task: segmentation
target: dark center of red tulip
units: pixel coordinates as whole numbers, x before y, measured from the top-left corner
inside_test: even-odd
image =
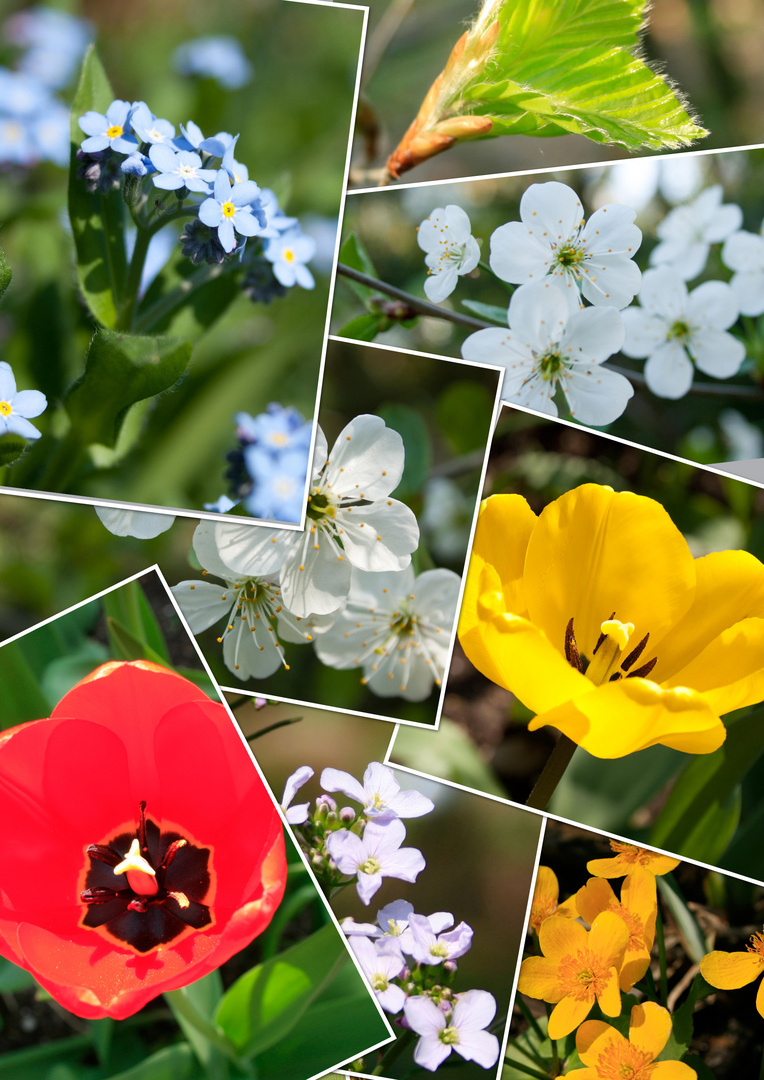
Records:
[[[90,844],[85,851],[90,861],[81,897],[86,909],[80,925],[105,932],[122,944],[144,953],[171,942],[189,929],[200,930],[213,922],[209,907],[203,902],[208,896],[210,888],[210,849],[197,846],[175,831],[161,831],[158,825],[145,815],[146,803],[141,801],[138,827],[134,833],[124,831],[104,843]]]

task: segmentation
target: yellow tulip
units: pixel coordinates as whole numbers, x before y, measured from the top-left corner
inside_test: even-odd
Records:
[[[664,508],[653,499],[588,483],[566,493],[536,515],[521,495],[496,495],[482,502],[463,601],[458,633],[468,659],[488,678],[514,693],[535,715],[528,728],[554,727],[596,757],[616,758],[659,743],[693,754],[716,751],[727,735],[720,715],[764,700],[764,566],[746,551],[724,551],[695,559]]]

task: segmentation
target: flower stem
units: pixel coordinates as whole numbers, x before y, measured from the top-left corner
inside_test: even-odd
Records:
[[[516,1060],[505,1056],[505,1064],[525,1074],[538,1080],[549,1080],[549,1072],[545,1073],[521,1063]]]
[[[516,1003],[525,1018],[534,1032],[539,1041],[543,1042],[546,1038],[539,1025],[528,1006],[518,994],[516,999]]]
[[[418,298],[404,291],[340,263],[336,266],[338,274],[345,276],[369,288],[404,302],[407,306],[420,314],[440,318],[471,329],[485,329],[494,325],[487,322],[446,309]]]
[[[138,227],[135,244],[129,266],[124,294],[120,307],[116,326],[116,330],[128,330],[133,329],[134,314],[149,245],[154,235],[167,224],[177,219],[197,215],[197,205],[186,207],[180,205],[177,210],[164,214],[150,226]]]
[[[215,1047],[222,1052],[224,1056],[246,1075],[253,1075],[248,1063],[244,1062],[239,1059],[233,1046],[223,1032],[200,1012],[186,995],[184,988],[164,992],[164,996],[173,1013],[177,1017],[181,1017],[186,1021]]]
[[[548,1063],[536,1052],[529,1047],[522,1046],[518,1039],[509,1035],[508,1042],[522,1055],[531,1058],[542,1070],[546,1070],[543,1075],[548,1076]]]
[[[245,736],[248,741],[252,741],[283,727],[291,725],[302,720],[302,717],[294,717],[296,718],[284,719],[276,722],[252,734]]]
[[[526,806],[542,810],[546,808],[554,792],[570,762],[577,748],[577,744],[565,735],[561,734],[527,801]]]
[[[413,1041],[417,1037],[415,1032],[409,1029],[401,1032],[396,1041],[383,1055],[381,1059],[373,1071],[371,1075],[376,1076],[384,1075],[386,1070],[390,1064],[398,1058]]]
[[[668,993],[666,953],[663,924],[660,907],[658,905],[656,919],[656,937],[658,945],[660,973],[660,995],[663,1006],[667,1006]]]

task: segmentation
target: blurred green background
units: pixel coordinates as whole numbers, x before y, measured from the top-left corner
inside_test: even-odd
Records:
[[[436,810],[418,819],[406,819],[406,845],[421,849],[427,864],[414,885],[388,878],[366,908],[351,887],[338,895],[332,905],[339,918],[351,915],[358,921],[374,921],[379,909],[400,897],[412,903],[417,913],[452,912],[456,923],[465,920],[475,931],[472,948],[459,962],[455,990],[484,989],[492,993],[498,1002],[497,1019],[506,1016],[516,963],[524,935],[525,916],[542,820],[537,814],[398,770],[394,774],[402,789],[418,789],[434,801]],[[261,765],[278,798],[287,777],[301,765],[310,765],[317,775],[299,791],[296,802],[312,800],[320,793],[319,777],[326,766],[347,771],[360,780],[368,763],[383,758],[392,732],[389,724],[321,710],[275,704],[256,711],[248,701],[240,705],[229,696],[241,727],[248,735],[281,719],[302,715],[301,721],[255,741],[254,746]],[[452,1054],[446,1071],[457,1080],[480,1080],[491,1073]],[[410,1049],[392,1067],[391,1078],[428,1074],[413,1068]],[[372,1072],[375,1058],[368,1057],[362,1072]],[[423,739],[431,740],[435,736],[414,731]],[[342,793],[333,796],[342,808]]]
[[[710,135],[698,145],[704,149],[757,143],[764,138],[764,117],[760,105],[764,82],[760,60],[764,46],[764,24],[759,0],[656,0],[649,6],[648,27],[642,41],[641,56],[656,65],[684,93]],[[367,57],[379,54],[391,29],[392,39],[372,73],[367,67],[359,116],[365,125],[357,136],[354,149],[354,179],[357,186],[376,184],[363,176],[365,168],[382,166],[416,115],[423,97],[445,64],[453,46],[480,9],[480,0],[369,0],[370,18]],[[522,136],[464,143],[432,159],[403,176],[403,182],[418,183],[427,180],[541,168],[625,157],[623,149],[598,145],[583,137],[533,138]]]
[[[725,203],[737,203],[743,210],[743,229],[759,234],[764,216],[764,151],[757,149],[708,155],[690,155],[634,161],[615,165],[397,191],[393,189],[349,197],[344,220],[344,235],[357,234],[374,263],[378,278],[424,299],[424,252],[417,246],[416,227],[437,206],[460,205],[470,217],[473,235],[482,240],[482,260],[489,259],[491,234],[503,223],[519,220],[520,197],[530,184],[559,181],[575,189],[587,215],[606,203],[621,203],[635,209],[643,240],[635,260],[642,270],[648,269],[649,254],[657,243],[656,227],[672,206],[690,199],[707,186],[722,184]],[[764,456],[764,390],[764,319],[742,318],[731,330],[746,343],[747,357],[737,375],[724,381],[705,377],[696,370],[692,391],[676,401],[658,397],[638,383],[623,415],[607,427],[607,432],[704,463]],[[424,316],[409,331],[397,325],[375,339],[383,343],[457,356],[466,337],[474,331],[442,319]],[[459,277],[456,289],[440,307],[465,315],[478,314],[467,307],[473,301],[506,309],[513,290],[487,272]],[[333,333],[363,310],[347,279],[339,276],[333,312]],[[732,275],[720,261],[721,244],[713,245],[705,272],[687,284],[691,291],[705,280],[729,280]],[[616,354],[608,363],[641,374],[644,362]]]
[[[236,154],[260,186],[274,188],[286,213],[331,224],[339,214],[363,19],[362,11],[272,0],[240,0],[229,6],[174,0],[159,5],[140,0],[127,4],[103,0],[91,3],[61,5],[92,20],[97,30],[96,44],[117,98],[146,101],[154,112],[177,125],[193,119],[207,135],[218,131],[241,132]],[[214,501],[224,489],[225,453],[234,447],[234,416],[240,409],[257,415],[273,399],[314,416],[329,290],[326,250],[313,292],[295,288],[267,308],[240,294],[223,317],[197,344],[189,366],[179,383],[159,398],[133,407],[115,451],[98,447],[94,461],[100,468],[77,485],[73,493],[190,508]],[[11,169],[0,176],[0,241],[15,275],[0,310],[0,343],[21,388],[38,387],[50,401],[39,425],[44,434],[52,430],[54,409],[70,382],[79,375],[95,324],[78,299],[72,272],[72,244],[63,213],[66,202],[67,171],[46,163],[31,170]],[[236,91],[223,91],[214,81],[178,76],[170,58],[178,44],[204,34],[234,34],[255,68],[252,82]],[[0,60],[12,63],[15,51],[0,46]],[[19,5],[0,4],[0,19],[13,12]],[[5,482],[15,483],[12,467]]]
[[[578,748],[549,805],[550,812],[764,881],[764,852],[758,840],[764,815],[764,741],[760,740],[762,705],[726,715],[727,741],[715,754],[695,756],[658,746],[613,760],[595,758]],[[697,557],[718,550],[743,549],[764,560],[764,490],[573,426],[519,412],[505,405],[493,440],[484,496],[507,491],[524,496],[536,513],[567,490],[591,482],[651,497],[663,505]],[[483,790],[503,793],[522,805],[555,744],[555,733],[548,727],[530,733],[526,726],[532,714],[509,692],[489,681],[472,666],[457,643],[448,677],[441,726],[434,735],[400,728],[391,752],[391,761]],[[687,800],[683,820],[659,818],[672,787]]]

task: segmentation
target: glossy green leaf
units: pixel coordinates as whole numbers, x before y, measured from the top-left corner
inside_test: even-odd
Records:
[[[228,1080],[229,1074],[228,1060],[221,1049],[177,1006],[178,994],[182,995],[199,1015],[210,1021],[223,995],[222,980],[219,970],[215,970],[202,978],[178,991],[171,992],[165,995],[165,1000],[203,1068],[206,1080]]]
[[[707,983],[701,974],[697,974],[694,978],[687,996],[673,1014],[672,1021],[673,1029],[672,1033],[677,1045],[687,1048],[692,1040],[694,1031],[693,1015],[696,1003],[705,997],[716,992],[714,987]]]
[[[390,320],[383,313],[367,313],[351,320],[337,331],[337,336],[362,341],[373,341],[379,333],[385,332],[392,325]]]
[[[289,1035],[312,1003],[350,959],[333,923],[328,925],[271,959],[247,972],[227,991],[218,1008],[215,1019],[242,1057],[255,1057]]]
[[[505,329],[508,324],[507,308],[471,300],[461,300],[462,306],[466,308],[484,320],[500,326]]]
[[[12,642],[0,647],[0,681],[3,687],[3,706],[0,715],[0,729],[5,730],[30,720],[45,718],[50,714],[50,704],[42,690],[36,673],[25,656],[19,642]]]
[[[83,444],[98,443],[111,447],[115,446],[126,412],[132,404],[167,390],[181,377],[190,359],[192,347],[189,342],[173,337],[139,337],[103,330],[92,339],[86,359],[85,371],[70,391],[64,403],[73,426]]]
[[[126,211],[119,189],[105,195],[88,192],[84,180],[77,176],[80,166],[76,153],[84,136],[78,124],[79,118],[89,110],[103,113],[114,98],[108,79],[94,46],[90,45],[84,59],[79,83],[72,107],[71,132],[71,156],[69,182],[69,213],[76,253],[76,271],[79,287],[92,314],[104,327],[113,328],[117,323],[119,304],[124,294],[127,271],[127,263],[124,232]]]
[[[12,270],[4,253],[0,248],[0,300],[11,283],[12,275]]]
[[[671,875],[663,877],[656,877],[656,883],[660,894],[670,910],[680,932],[687,955],[695,963],[699,963],[703,956],[709,951],[705,937],[694,915]]]
[[[734,835],[740,815],[740,782],[764,750],[764,717],[760,709],[729,724],[725,741],[720,749],[711,754],[695,756],[680,775],[650,833],[649,843],[704,862],[717,863]]]
[[[111,657],[102,643],[92,640],[84,640],[76,651],[68,656],[63,656],[51,661],[44,670],[41,681],[41,688],[49,702],[56,703],[80,681],[92,672],[97,666],[108,661]]]
[[[0,467],[12,464],[23,454],[29,444],[31,445],[28,440],[21,436],[9,433],[0,436]]]
[[[387,425],[397,431],[402,436],[405,452],[405,462],[402,478],[395,491],[396,497],[405,499],[420,492],[426,481],[432,462],[432,451],[428,429],[420,411],[398,403],[381,405],[377,412]]]
[[[455,93],[450,115],[466,114],[490,118],[493,124],[488,136],[508,134],[539,135],[582,134],[597,142],[618,144],[629,149],[677,147],[687,145],[707,132],[695,123],[668,82],[635,55],[646,8],[645,0],[504,0],[494,4],[501,31],[486,65],[477,65],[475,78]]]
[[[162,1049],[143,1060],[140,1064],[111,1076],[108,1080],[195,1080],[199,1075],[197,1062],[190,1046],[183,1042]]]
[[[0,993],[14,993],[36,985],[34,977],[27,971],[4,958],[0,958]]]
[[[338,262],[376,279],[378,275],[373,262],[361,240],[355,233],[351,233],[342,244],[340,251]],[[344,282],[364,303],[374,294],[374,290],[345,276]]]

